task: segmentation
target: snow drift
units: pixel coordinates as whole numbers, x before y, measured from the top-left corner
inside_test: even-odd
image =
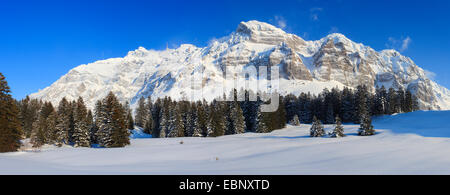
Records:
[[[447,121],[450,116],[450,112],[417,112],[383,117],[374,120],[374,124],[378,132],[377,136],[361,137],[356,135],[358,126],[352,125],[345,125],[346,138],[309,138],[309,131],[310,125],[303,125],[299,127],[291,127],[268,134],[255,134],[251,133],[215,138],[190,138],[144,139],[138,129],[136,139],[132,139],[132,144],[125,148],[111,149],[93,148],[74,148],[68,147],[62,148],[48,147],[39,152],[21,152],[0,154],[0,174],[450,174],[450,137],[450,128]],[[333,126],[326,126],[326,131],[331,131]]]

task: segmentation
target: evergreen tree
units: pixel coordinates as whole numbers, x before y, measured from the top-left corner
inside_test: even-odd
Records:
[[[0,72],[0,152],[13,152],[18,150],[21,145],[20,140],[22,137],[22,131],[21,124],[19,120],[19,110],[13,99],[10,94],[11,92],[5,77]]]
[[[310,131],[311,137],[321,137],[325,135],[324,127],[323,126],[320,120],[319,121],[315,115],[313,118],[313,123]]]
[[[335,120],[334,122],[334,111],[333,106],[332,104],[328,104],[327,108],[326,117],[326,124],[334,124]]]
[[[261,106],[258,110],[256,122],[256,133],[269,133],[270,131],[267,125],[267,120],[266,113],[263,113],[261,110]]]
[[[147,119],[145,121],[144,129],[144,133],[151,134],[153,135],[153,131],[155,126],[152,112],[149,112],[147,115]]]
[[[73,142],[75,147],[90,147],[90,131],[89,122],[87,117],[88,111],[86,107],[82,98],[83,97],[79,97],[77,103],[74,114],[74,127]]]
[[[335,127],[333,131],[330,135],[330,137],[337,138],[345,137],[344,130],[344,126],[343,128],[341,120],[339,116],[338,115],[335,119],[336,123]]]
[[[234,134],[241,134],[245,133],[245,127],[246,129],[245,120],[242,109],[240,107],[238,102],[236,101],[232,104],[234,105],[231,111],[232,118],[234,130]]]
[[[95,122],[94,121],[94,116],[91,110],[89,110],[87,116],[87,120],[89,132],[89,138],[91,147],[93,143],[94,144],[98,144],[97,140],[95,135],[98,130],[98,128]]]
[[[361,136],[371,136],[376,134],[374,133],[376,133],[372,124],[371,118],[369,114],[366,112],[367,113],[363,113],[361,120],[360,127],[358,134]]]
[[[57,114],[56,131],[56,145],[60,147],[65,144],[69,144],[69,139],[70,119],[70,114],[69,116],[70,109],[69,107],[70,105],[66,98],[63,98],[60,102],[58,108]]]
[[[100,146],[108,148],[115,147],[123,147],[130,144],[129,137],[130,134],[127,128],[126,121],[126,113],[122,106],[119,102],[114,94],[110,92],[107,97],[103,98],[100,108],[98,111],[99,129],[97,133],[97,138]]]
[[[199,132],[194,131],[194,135],[192,136],[199,137],[206,137],[208,133],[208,120],[207,111],[206,111],[208,106],[206,102],[202,103],[199,102],[198,106],[197,107],[197,119],[198,127],[197,131]]]
[[[208,126],[208,137],[217,137],[225,135],[226,127],[225,119],[226,119],[225,115],[219,102],[215,101],[211,104],[210,118]]]
[[[362,115],[366,113],[364,112],[369,112],[369,108],[367,103],[368,101],[368,97],[369,95],[367,87],[363,85],[364,86],[359,86],[357,87],[357,91],[355,95],[355,102],[356,108],[353,116],[353,120],[355,124],[359,124],[361,121]]]
[[[388,92],[387,100],[388,104],[387,109],[387,114],[391,115],[399,112],[399,110],[397,106],[397,92],[392,88],[390,88]]]
[[[202,137],[203,135],[202,131],[199,126],[198,115],[198,109],[197,107],[201,105],[197,105],[197,103],[193,102],[195,103],[192,103],[188,113],[187,116],[187,126],[184,128],[186,128],[188,133],[187,136],[192,137]]]
[[[163,103],[160,115],[161,120],[160,127],[159,137],[161,138],[165,138],[169,132],[170,130],[171,121],[170,108],[170,100],[167,98],[166,97],[163,101]]]
[[[125,146],[130,144],[130,138],[129,140],[130,133],[127,127],[126,116],[126,112],[123,108],[123,106],[122,106],[114,95],[114,94],[111,93],[109,94],[115,98],[111,98],[112,110],[111,116],[112,126],[113,127],[111,136],[113,143],[110,147],[125,147]]]
[[[144,127],[145,123],[145,121],[148,117],[147,116],[148,111],[147,108],[146,101],[144,97],[141,97],[138,102],[138,107],[136,108],[136,112],[135,121],[136,125],[140,127]]]
[[[124,108],[126,112],[126,117],[127,127],[130,131],[131,130],[135,129],[134,124],[134,120],[132,114],[132,109],[131,109],[128,101],[127,101],[124,106]]]
[[[33,143],[33,147],[37,147],[37,148],[42,146],[45,144],[52,144],[54,140],[53,141],[55,129],[55,122],[51,120],[55,120],[54,116],[50,118],[48,117],[54,114],[55,111],[51,103],[47,102],[42,106],[42,107],[39,113],[39,115],[38,120],[34,122],[33,127],[31,138],[31,143]]]
[[[342,120],[345,122],[353,122],[353,114],[355,111],[355,107],[353,91],[345,87],[342,93],[342,104],[340,113],[342,114]]]

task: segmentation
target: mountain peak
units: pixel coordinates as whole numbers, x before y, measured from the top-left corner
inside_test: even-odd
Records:
[[[282,30],[272,25],[267,23],[254,20],[250,20],[252,21],[245,22],[241,22],[238,27],[236,31],[239,32],[247,34],[250,34],[258,32],[275,33],[286,33]]]
[[[362,83],[372,88],[379,86],[408,89],[415,92],[416,97],[420,100],[419,105],[424,109],[450,109],[450,94],[448,90],[427,79],[424,71],[408,58],[401,56],[397,51],[389,50],[378,52],[360,43],[355,43],[342,34],[334,33],[318,41],[305,41],[296,35],[287,33],[281,29],[267,23],[252,20],[247,22],[241,22],[235,32],[204,48],[200,48],[189,44],[184,44],[177,48],[162,51],[148,50],[142,47],[130,52],[125,58],[109,59],[78,67],[49,87],[29,97],[39,98],[57,104],[61,98],[75,99],[82,96],[91,108],[95,106],[95,102],[106,95],[110,91],[116,93],[121,101],[130,101],[131,105],[136,105],[137,100],[142,97],[162,98],[168,96],[177,99],[185,98],[192,92],[194,100],[211,100],[224,94],[216,89],[223,81],[222,72],[224,67],[236,67],[236,71],[242,70],[248,65],[266,66],[270,67],[279,66],[280,70],[281,85],[280,92],[287,94],[291,93],[298,95],[302,92],[320,93],[323,89],[337,86],[354,88]],[[202,76],[204,70],[213,72],[202,83],[201,89],[203,93],[193,93],[191,75]]]

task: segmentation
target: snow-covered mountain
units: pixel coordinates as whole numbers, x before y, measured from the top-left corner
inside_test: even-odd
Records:
[[[175,99],[189,97],[193,94],[195,99],[211,99],[222,95],[222,91],[216,89],[224,84],[223,71],[227,67],[234,67],[236,72],[250,66],[278,66],[280,70],[280,92],[285,93],[293,93],[297,95],[301,92],[309,92],[316,93],[321,92],[324,88],[341,87],[355,87],[361,84],[367,85],[374,90],[376,86],[381,86],[407,89],[413,91],[419,99],[421,108],[425,109],[446,110],[450,109],[450,91],[427,78],[425,71],[415,64],[410,58],[403,56],[395,50],[386,50],[379,52],[365,45],[353,42],[341,34],[333,34],[316,41],[306,41],[298,36],[287,33],[280,29],[266,23],[254,21],[240,23],[237,30],[228,36],[212,42],[209,46],[202,48],[191,45],[182,45],[176,49],[169,49],[162,51],[148,50],[141,47],[134,51],[129,52],[124,58],[116,58],[99,61],[89,64],[76,67],[49,87],[30,96],[50,101],[56,104],[64,97],[74,99],[81,95],[92,109],[96,101],[106,96],[109,91],[114,92],[123,101],[129,101],[134,105],[140,97],[152,96],[153,98],[169,96]],[[192,86],[192,76],[203,74],[208,71],[209,76],[205,78],[196,86]],[[201,87],[202,93],[195,92]]]

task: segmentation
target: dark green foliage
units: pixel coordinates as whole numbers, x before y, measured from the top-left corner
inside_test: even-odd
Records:
[[[325,135],[325,131],[323,126],[320,120],[319,121],[315,115],[313,118],[313,122],[312,126],[310,130],[310,136],[313,137],[321,137]]]
[[[18,150],[21,147],[20,140],[22,137],[22,128],[21,123],[19,120],[19,110],[14,100],[10,95],[11,91],[5,78],[1,72],[0,74],[0,152],[13,152]]]
[[[84,103],[83,99],[80,97],[78,98],[74,113],[74,127],[73,142],[75,147],[90,147],[90,128],[88,118],[88,111]]]
[[[344,130],[344,126],[343,128],[341,120],[339,116],[338,116],[335,118],[336,124],[333,131],[330,135],[330,137],[334,138],[338,138],[345,137]]]

